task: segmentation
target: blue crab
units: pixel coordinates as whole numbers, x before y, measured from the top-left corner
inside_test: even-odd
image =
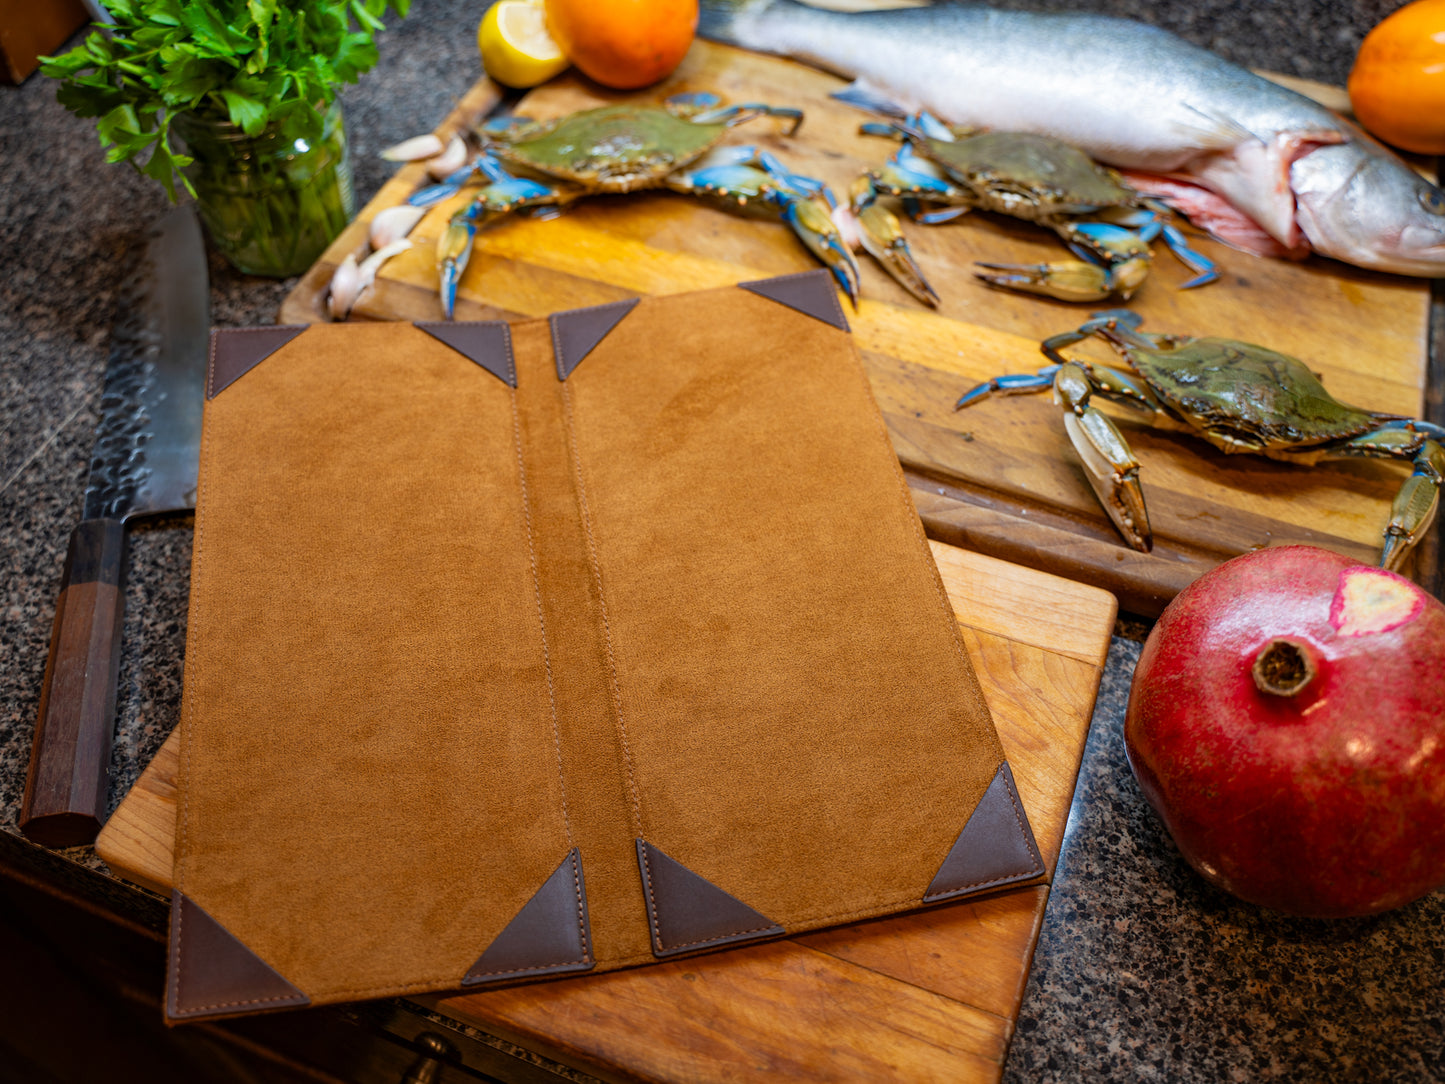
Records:
[[[957,400],[956,409],[975,404],[992,393],[1017,394],[1053,389],[1069,438],[1083,461],[1085,473],[1107,513],[1131,547],[1146,552],[1153,545],[1136,461],[1117,426],[1089,402],[1094,395],[1138,409],[1156,426],[1193,433],[1227,453],[1251,453],[1305,465],[1336,458],[1386,458],[1410,461],[1414,469],[1396,495],[1383,540],[1380,566],[1395,571],[1434,520],[1445,473],[1445,428],[1422,420],[1345,405],[1328,394],[1316,375],[1297,359],[1260,346],[1229,339],[1143,333],[1139,315],[1123,309],[1098,313],[1076,330],[1046,339],[1041,350],[1054,363],[1035,374],[999,376],[976,386]],[[1100,337],[1123,357],[1131,372],[1068,358],[1059,351],[1092,336]]]
[[[413,205],[428,205],[455,193],[476,172],[486,181],[467,208],[453,215],[437,246],[441,304],[448,320],[452,317],[458,283],[468,260],[477,230],[525,209],[545,213],[588,195],[660,188],[722,200],[740,206],[763,205],[787,222],[809,250],[827,266],[856,306],[858,293],[858,269],[830,217],[833,201],[822,182],[788,171],[775,156],[753,147],[718,146],[730,128],[759,116],[776,116],[791,122],[789,134],[803,121],[800,110],[754,103],[723,106],[716,94],[696,93],[673,96],[660,106],[627,102],[574,113],[544,124],[516,116],[492,120],[477,130],[482,152],[457,174],[412,196]]]
[[[877,211],[879,195],[900,197],[912,220],[928,224],[945,222],[976,208],[1012,216],[1053,228],[1082,260],[1031,265],[980,264],[979,278],[992,284],[1069,301],[1099,301],[1114,295],[1126,301],[1146,278],[1153,258],[1149,243],[1162,235],[1176,256],[1197,274],[1183,288],[1202,285],[1218,277],[1213,264],[1191,248],[1163,205],[1133,190],[1115,173],[1068,144],[1046,135],[950,128],[925,112],[907,118],[861,125],[863,132],[903,139],[903,146],[883,167],[860,178],[851,191],[851,210],[860,223],[862,243],[906,289],[930,306],[938,299],[914,262],[891,213]]]

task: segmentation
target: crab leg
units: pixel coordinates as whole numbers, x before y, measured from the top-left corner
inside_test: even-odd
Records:
[[[439,295],[445,318],[449,320],[453,318],[457,286],[469,260],[477,231],[522,208],[561,203],[570,195],[534,181],[509,176],[484,187],[465,209],[453,215],[437,243],[437,263],[440,279]]]
[[[1085,475],[1104,509],[1131,547],[1144,552],[1152,550],[1152,535],[1138,475],[1139,465],[1119,430],[1107,416],[1089,404],[1093,388],[1088,372],[1081,366],[1071,362],[1059,367],[1053,382],[1055,401],[1062,407],[1065,427],[1071,442],[1082,459]]]
[[[1066,432],[1082,460],[1086,476],[1102,506],[1131,547],[1148,553],[1152,547],[1152,536],[1138,474],[1139,465],[1115,423],[1089,403],[1094,394],[1159,415],[1159,406],[1150,393],[1130,376],[1108,368],[1070,360],[1057,353],[1058,347],[1080,341],[1085,336],[1073,331],[1049,340],[1050,356],[1058,361],[1034,374],[1007,374],[983,382],[963,394],[954,406],[957,410],[974,404],[993,394],[1029,394],[1052,386],[1055,400],[1062,408]],[[1103,326],[1111,322],[1106,318],[1089,322]]]
[[[879,194],[904,197],[913,197],[935,202],[962,204],[971,197],[967,190],[951,182],[938,166],[914,152],[909,144],[904,144],[883,166],[869,174]],[[958,213],[965,213],[969,209],[965,206]]]
[[[772,192],[779,188],[792,189],[801,196],[828,192],[822,181],[789,170],[771,153],[756,147],[747,145],[716,148],[699,161],[684,169],[671,174],[664,180],[667,187],[680,192],[725,195],[743,205],[755,198],[770,198]]]
[[[850,194],[849,221],[856,226],[858,243],[897,281],[915,297],[931,307],[937,307],[940,301],[913,256],[896,217],[877,198],[877,191],[871,178],[865,174],[854,182]]]
[[[975,266],[984,270],[974,273],[977,278],[992,285],[1073,302],[1101,301],[1115,295],[1127,301],[1147,273],[1147,262],[1133,261],[1114,269],[1080,261],[1057,261],[1030,265],[1002,264],[977,262]]]
[[[834,198],[823,183],[788,171],[773,156],[747,148],[731,148],[708,156],[701,168],[679,171],[667,177],[666,186],[677,192],[713,196],[744,206],[759,200],[781,209],[779,214],[804,244],[831,272],[857,309],[859,293],[857,265],[829,213]]]
[[[494,156],[484,151],[465,165],[436,183],[420,188],[407,199],[407,205],[418,208],[427,208],[445,200],[459,192],[475,174],[481,174],[489,183],[510,179],[512,175],[506,171]]]
[[[825,203],[818,197],[786,199],[782,216],[803,243],[832,273],[849,297],[856,311],[859,301],[859,272],[852,255],[832,219]]]
[[[994,394],[1003,395],[1029,394],[1044,391],[1053,385],[1053,377],[1060,366],[1049,366],[1035,374],[1004,374],[979,384],[964,393],[955,403],[954,409],[959,410],[973,405]]]
[[[1161,202],[1146,198],[1140,208],[1107,208],[1098,213],[1098,222],[1109,226],[1126,227],[1144,243],[1162,239],[1175,258],[1195,273],[1195,277],[1182,284],[1179,289],[1190,289],[1216,281],[1219,276],[1217,265],[1201,253],[1191,247],[1185,234],[1172,224],[1173,212]],[[1092,223],[1081,224],[1086,230]]]
[[[1432,440],[1427,440],[1414,461],[1414,470],[1404,483],[1393,501],[1391,518],[1385,530],[1380,566],[1394,572],[1436,518],[1442,483],[1445,478],[1445,448]]]
[[[1380,566],[1395,572],[1436,518],[1441,489],[1445,482],[1445,428],[1424,421],[1400,420],[1386,423],[1376,430],[1353,439],[1327,452],[1325,458],[1358,457],[1409,459],[1413,461],[1413,472],[1404,482],[1393,500],[1391,518],[1385,529]]]
[[[733,127],[760,116],[773,116],[792,121],[786,131],[787,136],[794,134],[803,121],[804,115],[800,109],[789,107],[780,107],[759,103],[743,103],[712,109],[691,115],[690,119],[699,124],[723,123],[729,127]]]

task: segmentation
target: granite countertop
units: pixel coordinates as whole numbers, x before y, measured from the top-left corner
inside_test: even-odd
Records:
[[[1206,885],[1185,864],[1144,801],[1124,758],[1121,723],[1142,624],[1125,624],[1112,645],[1064,846],[1005,1076],[1009,1082],[1124,1080],[1212,1081],[1439,1081],[1445,1072],[1445,893],[1374,919],[1326,923],[1290,919],[1239,903]],[[66,540],[78,519],[121,273],[149,224],[166,209],[159,187],[127,168],[106,166],[92,127],[56,105],[53,87],[37,75],[18,88],[0,88],[0,233],[6,264],[0,283],[0,563],[4,576],[0,626],[0,861],[53,877],[155,925],[165,922],[161,903],[115,883],[88,848],[52,855],[30,845],[15,830]],[[111,805],[118,801],[174,725],[178,712],[191,536],[189,517],[174,517],[132,529]],[[480,73],[473,36],[480,5],[452,0],[417,0],[413,14],[382,35],[380,66],[344,94],[360,205],[392,171],[375,152],[433,125]],[[1158,4],[1143,0],[1065,4],[1153,20],[1243,64],[1342,84],[1360,36],[1398,0],[1257,0],[1195,0]],[[219,327],[271,323],[293,283],[239,275],[211,257],[213,320]],[[1041,8],[1060,4],[1017,0],[1011,6]]]

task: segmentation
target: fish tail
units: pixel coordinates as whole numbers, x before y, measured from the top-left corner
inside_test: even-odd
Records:
[[[774,5],[774,0],[700,0],[697,34],[701,37],[726,44],[743,45],[737,34],[737,24],[740,16],[757,14]]]

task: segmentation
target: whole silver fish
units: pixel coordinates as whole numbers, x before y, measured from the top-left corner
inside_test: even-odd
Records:
[[[856,80],[857,95],[887,98],[909,110],[922,108],[954,124],[1037,132],[1063,139],[1111,166],[1183,179],[1221,196],[1290,251],[1304,247],[1367,268],[1421,276],[1445,276],[1445,194],[1348,121],[1301,95],[1283,88],[1159,29],[1128,19],[1081,13],[1037,14],[954,4],[849,14],[818,9],[788,0],[702,0],[700,35],[757,51],[782,54]]]

